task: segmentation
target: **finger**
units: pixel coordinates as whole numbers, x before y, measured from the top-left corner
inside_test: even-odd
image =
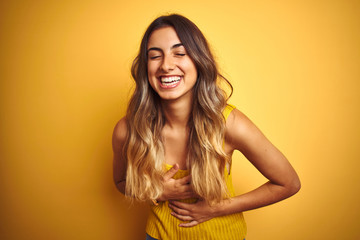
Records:
[[[192,221],[193,219],[192,217],[188,216],[181,215],[176,213],[177,212],[171,212],[171,216],[172,215],[180,220],[185,221]]]
[[[178,192],[181,193],[185,193],[183,194],[188,193],[193,193],[192,187],[189,185],[183,185],[179,187],[178,188]]]
[[[182,199],[197,198],[200,197],[195,193],[190,185],[184,185],[180,188],[179,188],[178,192],[181,193],[180,196],[181,197],[176,200]]]
[[[188,175],[184,177],[177,180],[176,179],[177,183],[178,183],[182,185],[187,184],[189,184],[191,181],[191,175]]]
[[[164,174],[164,180],[168,180],[172,178],[178,171],[179,169],[179,165],[177,164],[176,163],[173,167]]]
[[[187,191],[182,194],[182,199],[186,199],[195,198],[197,197],[197,193],[196,195],[193,191]]]
[[[185,199],[196,198],[197,195],[192,192],[191,190],[183,189],[179,189],[179,191],[177,193],[176,197],[173,197],[172,200],[180,200]]]
[[[199,222],[195,220],[192,221],[188,223],[183,223],[179,224],[179,227],[193,227],[199,224]]]
[[[172,211],[179,215],[188,216],[190,215],[190,212],[189,211],[178,207],[170,203],[168,204],[170,205],[168,205],[170,209],[174,210]]]
[[[188,203],[177,201],[169,201],[169,205],[171,205],[180,209],[189,210],[190,210],[190,207],[194,204],[192,203]]]

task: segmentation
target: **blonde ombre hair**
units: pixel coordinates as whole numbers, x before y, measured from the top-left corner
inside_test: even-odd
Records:
[[[173,15],[162,16],[154,20],[147,29],[143,37],[138,55],[133,62],[131,72],[136,84],[134,92],[129,102],[126,116],[128,132],[126,142],[123,149],[123,153],[127,162],[126,187],[126,195],[139,200],[157,199],[162,194],[162,178],[165,172],[164,165],[164,148],[161,133],[165,121],[161,106],[159,97],[149,84],[147,76],[147,44],[152,32],[163,27],[170,26],[174,28],[180,40],[190,57],[194,62],[198,72],[198,78],[193,90],[194,94],[192,112],[188,124],[190,131],[188,167],[192,177],[191,184],[193,189],[199,197],[211,203],[218,202],[227,196],[227,189],[224,179],[224,171],[228,158],[223,149],[225,122],[222,112],[226,105],[227,98],[226,93],[219,87],[220,81],[224,81],[230,86],[232,94],[232,86],[218,71],[215,61],[205,38],[196,25],[183,16],[172,14]]]

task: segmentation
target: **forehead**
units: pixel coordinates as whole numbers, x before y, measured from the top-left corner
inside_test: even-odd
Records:
[[[147,49],[154,47],[165,49],[170,48],[174,45],[177,44],[181,43],[181,42],[174,28],[169,26],[167,26],[156,30],[151,33],[148,43]]]

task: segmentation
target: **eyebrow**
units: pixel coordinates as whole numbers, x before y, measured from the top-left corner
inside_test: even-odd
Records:
[[[152,50],[159,51],[163,52],[162,51],[162,49],[161,48],[153,47],[151,49],[150,47],[147,51],[147,53]],[[177,43],[179,44],[175,44],[169,49],[173,50],[171,49],[177,48],[183,46],[183,44],[181,43]]]

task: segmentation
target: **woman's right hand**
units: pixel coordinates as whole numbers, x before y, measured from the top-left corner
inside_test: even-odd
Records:
[[[179,165],[175,164],[170,170],[166,172],[163,178],[163,185],[164,187],[162,195],[157,199],[158,201],[177,200],[193,198],[197,196],[192,189],[190,182],[191,180],[191,176],[189,175],[179,179],[173,179],[173,176],[177,173],[179,169]]]

